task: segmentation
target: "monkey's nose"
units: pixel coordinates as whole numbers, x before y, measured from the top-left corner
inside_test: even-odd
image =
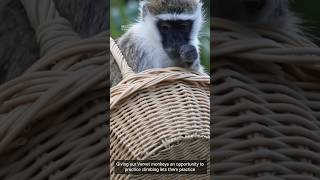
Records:
[[[254,14],[260,11],[265,6],[266,2],[266,0],[243,0],[244,5],[247,10],[250,14]]]
[[[198,54],[196,48],[194,46],[187,44],[186,45],[182,45],[180,48],[179,53],[182,60],[188,67],[193,65],[194,61],[198,58]]]

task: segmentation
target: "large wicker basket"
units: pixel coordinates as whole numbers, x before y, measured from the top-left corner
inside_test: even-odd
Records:
[[[212,56],[214,61],[212,72],[214,85],[212,99],[212,139],[211,144],[213,161],[214,165],[213,170],[215,180],[320,180],[320,49],[307,39],[294,33],[271,30],[257,27],[248,28],[222,19],[213,19],[212,28],[213,39],[212,44]]]
[[[193,72],[189,72],[181,68],[152,69],[136,74],[129,68],[115,42],[111,39],[110,44],[111,51],[119,66],[123,76],[123,80],[117,85],[111,89],[111,99],[110,103],[111,113],[110,131],[111,145],[111,179],[146,179],[150,180],[167,179],[165,180],[174,179],[198,180],[209,179],[209,174],[197,175],[122,175],[114,173],[114,160],[209,160],[209,153],[210,121],[209,117],[210,105],[209,99],[210,93],[209,88],[210,80],[209,76]]]

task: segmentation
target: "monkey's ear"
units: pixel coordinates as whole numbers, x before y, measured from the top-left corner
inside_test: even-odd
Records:
[[[143,0],[141,0],[140,3],[140,8],[141,18],[143,19],[150,13],[147,6],[145,1]]]
[[[142,5],[142,18],[144,19],[146,17],[148,13],[148,10],[145,4],[143,7]]]

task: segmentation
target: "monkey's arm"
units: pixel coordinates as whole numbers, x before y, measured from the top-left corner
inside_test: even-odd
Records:
[[[122,80],[122,76],[119,68],[115,60],[111,54],[110,57],[110,66],[109,70],[110,78],[110,83],[111,87],[115,86],[116,85]]]

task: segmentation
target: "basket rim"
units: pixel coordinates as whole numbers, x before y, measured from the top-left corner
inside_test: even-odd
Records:
[[[135,93],[139,90],[144,90],[149,88],[157,84],[170,81],[176,81],[178,80],[188,82],[194,82],[203,83],[204,85],[209,87],[210,83],[210,76],[202,73],[189,71],[183,68],[175,67],[171,67],[167,68],[159,68],[149,69],[142,72],[136,74],[132,74],[123,79],[115,86],[110,89],[110,110],[113,110],[119,102],[121,100],[125,98],[130,96]]]

